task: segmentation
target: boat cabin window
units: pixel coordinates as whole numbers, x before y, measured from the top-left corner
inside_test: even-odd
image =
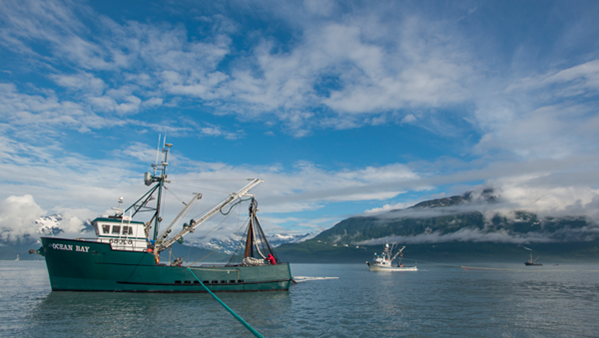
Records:
[[[117,236],[134,236],[138,234],[143,233],[143,227],[142,229],[143,224],[139,224],[137,223],[125,225],[123,224],[118,225],[112,224],[107,224],[95,223],[94,226],[96,229],[98,236],[105,236],[107,235],[112,237]]]

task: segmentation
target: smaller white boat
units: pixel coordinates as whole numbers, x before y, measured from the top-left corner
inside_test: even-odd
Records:
[[[20,259],[20,255],[19,257],[18,253],[16,258],[15,261],[19,261]]]
[[[370,271],[417,271],[417,266],[404,266],[400,260],[394,267],[393,262],[397,256],[403,257],[403,251],[406,247],[404,246],[393,256],[393,251],[396,246],[396,243],[389,248],[389,244],[385,244],[384,249],[382,254],[375,253],[372,262],[365,262],[369,267]]]

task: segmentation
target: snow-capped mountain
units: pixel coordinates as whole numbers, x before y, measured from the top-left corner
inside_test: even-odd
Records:
[[[61,215],[57,214],[53,214],[55,215],[43,216],[35,221],[35,224],[39,226],[37,232],[43,235],[55,235],[60,233],[64,231],[60,228],[60,224],[63,219]]]
[[[238,243],[237,241],[225,241],[215,238],[207,239],[209,238],[199,238],[186,243],[186,245],[208,250],[219,250],[224,253],[231,254],[237,249]],[[288,243],[298,243],[315,237],[318,233],[308,233],[304,234],[298,234],[294,235],[284,234],[275,234],[266,236],[271,246],[276,247]]]
[[[282,234],[277,234],[266,236],[271,246],[276,247],[288,243],[297,243],[305,241],[314,238],[318,233],[311,232],[313,233],[299,234],[294,235]]]
[[[209,250],[220,250],[220,251],[228,254],[232,254],[238,246],[238,242],[234,241],[225,241],[215,238],[208,238],[204,237],[186,241],[186,245]],[[56,235],[64,232],[60,225],[64,218],[58,214],[53,214],[55,215],[43,216],[36,220],[36,225],[38,225],[38,231],[41,235],[50,236]],[[287,234],[279,234],[267,235],[267,239],[272,247],[276,247],[286,243],[298,243],[315,237],[318,233],[307,233],[305,234],[297,234],[293,235]],[[88,220],[85,223],[86,228],[91,228]]]
[[[45,236],[55,236],[65,232],[64,226],[61,225],[64,219],[61,214],[52,214],[54,215],[43,216],[37,219],[35,223],[38,227],[37,231],[40,235]],[[83,221],[83,227],[79,230],[82,234],[90,231],[94,231],[89,219],[85,221]]]
[[[218,250],[228,254],[232,254],[238,246],[238,242],[234,241],[225,241],[215,238],[208,239],[206,238],[197,238],[199,239],[194,239],[190,241],[186,241],[185,244],[194,247],[202,249],[211,250]]]

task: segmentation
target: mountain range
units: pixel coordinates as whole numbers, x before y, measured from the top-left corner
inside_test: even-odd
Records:
[[[218,250],[227,254],[233,254],[237,248],[238,244],[237,242],[212,238],[201,237],[186,243],[186,245],[201,249],[211,250]],[[272,247],[277,247],[283,244],[290,243],[298,243],[312,238],[318,234],[315,233],[308,233],[304,234],[274,234],[265,236]]]
[[[351,217],[322,232],[297,235],[277,234],[267,236],[271,246],[276,247],[276,253],[282,261],[313,263],[341,263],[362,262],[371,259],[373,253],[379,251],[385,243],[396,243],[408,246],[404,251],[406,259],[438,261],[519,261],[527,259],[530,250],[550,261],[599,260],[599,225],[585,215],[553,216],[541,216],[535,213],[522,210],[512,210],[504,205],[493,189],[485,189],[479,192],[468,192],[464,194],[421,202],[409,208],[392,210],[381,213]],[[173,245],[173,255],[184,256],[188,262],[207,257],[213,262],[226,261],[237,247],[237,243],[204,237],[191,240],[183,245]],[[14,259],[18,253],[23,258],[27,257],[26,252],[37,245],[35,238],[30,236],[13,241],[0,242],[0,259]],[[45,235],[59,235],[62,231],[60,214],[38,218],[39,233]],[[85,227],[88,231],[92,227],[87,221]]]
[[[9,240],[0,240],[0,259],[7,260],[15,259],[18,253],[21,259],[41,259],[41,257],[34,255],[27,255],[28,249],[37,248],[40,244],[36,237],[43,236],[59,236],[64,233],[61,223],[64,219],[59,213],[38,218],[35,222],[37,229],[37,236],[29,235]],[[183,245],[177,244],[173,246],[173,255],[182,256],[189,260],[198,259],[209,254],[212,262],[226,261],[237,247],[237,242],[227,241],[216,238],[201,237],[187,242]],[[267,235],[267,239],[272,247],[276,247],[286,243],[297,243],[314,237],[318,233],[308,233],[304,234],[277,234]],[[90,237],[90,232],[94,231],[89,220],[83,223],[82,234]]]
[[[398,243],[408,247],[404,250],[405,256],[415,260],[448,261],[518,261],[528,259],[530,249],[552,261],[599,259],[599,228],[594,221],[583,215],[563,216],[559,217],[543,216],[527,211],[505,209],[500,197],[491,188],[478,192],[468,192],[461,195],[425,201],[408,208],[393,210],[379,214],[351,217],[340,222],[311,239],[301,243],[281,245],[277,251],[283,259],[296,262],[363,262],[372,258],[373,253],[381,250],[384,243]]]

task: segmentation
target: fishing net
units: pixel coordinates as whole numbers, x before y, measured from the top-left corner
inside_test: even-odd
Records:
[[[279,261],[267,240],[256,214],[258,210],[258,202],[253,198],[249,207],[249,214],[250,216],[248,225],[241,237],[241,240],[239,241],[234,253],[231,257],[226,266],[239,265],[252,266],[278,263]],[[272,257],[269,263],[269,256]]]

